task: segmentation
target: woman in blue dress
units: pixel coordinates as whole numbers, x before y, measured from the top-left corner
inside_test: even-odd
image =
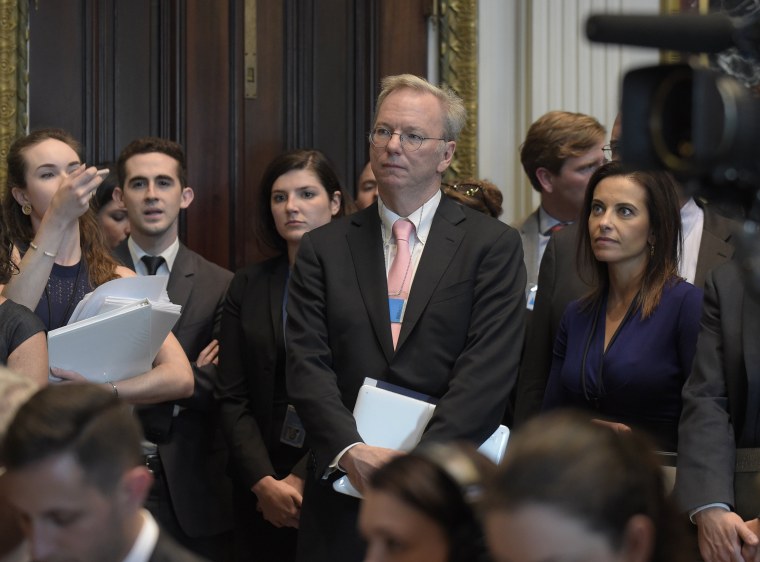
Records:
[[[583,206],[579,231],[578,258],[579,271],[589,271],[592,278],[587,280],[593,289],[586,297],[570,304],[564,314],[555,343],[553,362],[543,406],[544,410],[562,407],[574,407],[589,410],[593,418],[620,431],[643,430],[650,434],[661,450],[676,451],[677,429],[681,408],[681,388],[690,371],[694,355],[701,311],[702,291],[678,277],[678,256],[681,243],[681,226],[674,179],[665,172],[626,171],[618,162],[611,162],[599,168],[590,179]]]

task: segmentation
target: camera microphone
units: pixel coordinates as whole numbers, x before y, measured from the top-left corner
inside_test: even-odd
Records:
[[[758,32],[755,21],[734,20],[724,14],[698,15],[688,14],[659,16],[637,15],[594,15],[589,17],[586,23],[586,34],[589,40],[593,42],[620,44],[669,50],[683,52],[706,53],[717,53],[732,47],[748,50],[753,53],[758,53],[757,42]]]

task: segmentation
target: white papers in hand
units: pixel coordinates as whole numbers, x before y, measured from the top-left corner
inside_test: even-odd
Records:
[[[394,449],[407,452],[411,450],[418,444],[427,425],[433,415],[435,407],[435,399],[395,385],[369,378],[365,378],[364,384],[360,389],[353,412],[358,431],[365,443],[369,445]],[[479,452],[497,464],[501,462],[508,442],[509,429],[501,424],[496,430],[479,448]],[[346,475],[333,482],[333,488],[339,492],[361,498],[361,494],[352,486]]]
[[[49,365],[77,372],[94,382],[118,381],[148,372],[158,351],[180,315],[181,307],[170,302],[166,293],[167,276],[143,276],[117,279],[104,284],[84,298],[77,308],[77,320],[73,316],[68,325],[48,333]]]

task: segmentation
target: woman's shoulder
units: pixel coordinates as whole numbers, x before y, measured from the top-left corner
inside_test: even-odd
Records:
[[[45,327],[41,319],[33,312],[26,307],[15,302],[9,299],[5,299],[0,305],[0,325],[7,329],[15,329],[19,326],[23,326],[29,330],[44,331]]]
[[[675,277],[663,287],[663,298],[668,298],[680,300],[689,299],[697,299],[701,300],[704,291],[700,288],[679,277]]]

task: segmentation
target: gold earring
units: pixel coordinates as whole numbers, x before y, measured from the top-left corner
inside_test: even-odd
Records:
[[[27,216],[31,215],[32,211],[32,206],[28,203],[26,203],[22,205],[22,213]]]
[[[655,252],[655,248],[654,244],[651,244],[650,247],[650,257],[654,257]]]

